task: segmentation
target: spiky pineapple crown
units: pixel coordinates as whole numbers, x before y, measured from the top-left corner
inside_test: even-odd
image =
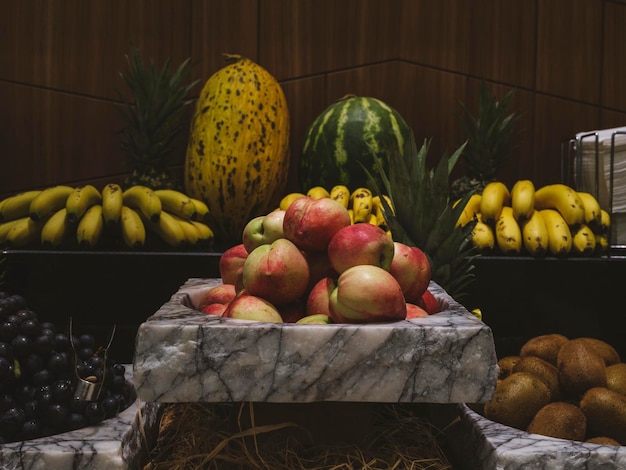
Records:
[[[520,117],[517,113],[509,113],[508,108],[511,100],[514,95],[514,90],[509,91],[501,101],[491,94],[485,82],[481,80],[477,115],[473,115],[464,103],[459,102],[461,112],[459,119],[467,139],[467,145],[461,161],[466,170],[468,177],[482,181],[490,181],[495,179],[498,170],[509,154],[512,147],[511,138],[514,130],[514,126]]]
[[[432,279],[457,300],[463,299],[468,293],[468,289],[474,278],[473,267],[473,260],[478,254],[471,243],[471,234],[476,222],[470,223],[462,227],[456,227],[456,222],[472,194],[467,194],[453,208],[449,198],[449,176],[464,150],[465,144],[459,147],[449,158],[445,153],[433,169],[428,169],[426,163],[430,142],[426,139],[418,151],[412,131],[402,153],[393,149],[386,153],[388,161],[388,174],[378,162],[374,170],[383,182],[384,188],[379,187],[367,169],[368,183],[379,195],[387,194],[392,201],[393,211],[384,198],[380,198],[385,208],[385,218],[394,240],[412,246],[416,246],[426,253],[431,264]]]
[[[119,108],[124,121],[124,128],[122,132],[121,147],[128,155],[135,169],[141,172],[152,169],[161,170],[166,169],[170,162],[175,145],[175,139],[184,127],[182,117],[186,107],[193,101],[186,97],[198,80],[185,84],[192,68],[190,57],[184,61],[176,70],[172,70],[171,60],[169,58],[159,72],[153,63],[145,64],[136,48],[132,46],[130,54],[126,55],[127,69],[125,73],[119,73],[130,91],[130,100],[118,92],[125,106]]]

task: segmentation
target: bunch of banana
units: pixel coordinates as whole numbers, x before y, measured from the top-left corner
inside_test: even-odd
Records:
[[[608,248],[608,235],[610,228],[610,215],[606,210],[602,209],[594,196],[585,192],[579,192],[564,184],[552,184],[536,189],[531,180],[518,180],[512,187],[510,191],[504,183],[497,181],[487,184],[481,193],[472,195],[456,224],[462,226],[473,220],[477,220],[473,233],[472,242],[477,249],[485,254],[495,251],[508,255],[527,254],[534,257],[541,257],[549,254],[558,257],[572,255],[587,256],[604,253]]]
[[[352,191],[346,185],[338,185],[328,190],[321,186],[316,186],[309,189],[306,194],[298,192],[292,192],[283,197],[279,205],[279,209],[286,210],[293,201],[301,197],[307,196],[316,199],[327,197],[332,199],[340,203],[348,210],[352,223],[370,223],[378,226],[389,233],[385,217],[386,206],[389,210],[393,211],[393,205],[390,198],[383,194],[384,203],[379,195],[374,196],[372,192],[369,188],[363,187],[358,188]]]
[[[147,187],[137,185],[124,190],[118,184],[108,183],[99,191],[93,184],[76,187],[59,185],[40,190],[26,191],[0,201],[0,246],[19,247],[39,243],[45,247],[59,247],[66,241],[88,248],[98,247],[106,235],[119,236],[125,245],[131,248],[140,248],[146,243],[146,228],[172,247],[206,246],[211,244],[214,237],[212,229],[205,223],[209,210],[205,203],[176,190],[153,190]]]

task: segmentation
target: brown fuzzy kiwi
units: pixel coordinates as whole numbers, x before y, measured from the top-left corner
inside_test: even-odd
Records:
[[[570,340],[561,347],[557,359],[557,367],[559,371],[559,382],[564,393],[569,394],[573,397],[580,397],[588,390],[593,387],[606,387],[606,369],[604,360],[584,338]]]
[[[604,361],[606,366],[609,366],[620,362],[620,358],[619,354],[615,348],[606,342],[602,340],[596,338],[588,337],[583,337],[578,339],[582,340],[587,341],[592,347],[598,355],[602,357]]]
[[[616,364],[611,365],[606,368],[607,382],[607,388],[616,392],[626,395],[626,363],[621,362]]]
[[[556,366],[558,353],[562,345],[570,339],[563,335],[554,333],[554,334],[539,335],[528,340],[520,349],[520,357],[533,356],[538,357]]]
[[[588,432],[590,436],[605,436],[613,439],[617,441],[622,445],[626,445],[626,396],[603,387],[594,387],[586,392],[580,402],[580,408],[587,418]]]
[[[592,444],[603,445],[616,446],[620,446],[620,443],[613,439],[603,436],[599,436],[597,437],[591,438],[586,440],[585,443]]]
[[[499,382],[491,401],[485,404],[484,414],[487,419],[522,430],[525,430],[537,412],[550,401],[550,390],[538,377],[526,372],[516,372]]]
[[[550,401],[559,401],[562,395],[559,380],[559,373],[557,367],[538,357],[532,356],[526,356],[520,358],[512,369],[512,372],[527,372],[533,374],[544,382],[548,387],[550,391]]]
[[[584,441],[586,434],[586,418],[584,414],[577,406],[568,403],[556,401],[548,404],[539,410],[527,428],[527,432],[537,434],[558,438],[579,441]]]
[[[518,356],[506,356],[500,359],[499,359],[497,364],[499,368],[499,372],[498,379],[503,379],[507,377],[511,374],[515,364],[519,361],[520,357]]]

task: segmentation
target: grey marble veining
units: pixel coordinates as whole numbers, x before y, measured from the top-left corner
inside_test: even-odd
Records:
[[[522,470],[526,469],[541,470],[609,470],[626,468],[626,447],[595,445],[532,434],[488,420],[465,405],[459,405],[461,414],[459,434],[463,438],[456,440],[459,454],[467,469],[476,470]]]
[[[189,279],[157,312],[140,325],[136,339],[134,363],[134,383],[139,399],[144,402],[237,402],[246,401],[287,403],[329,401],[376,402],[423,402],[440,403],[487,402],[494,392],[497,376],[497,362],[491,330],[448,295],[440,286],[431,282],[431,289],[445,310],[435,315],[406,321],[372,324],[297,325],[248,322],[203,314],[194,308],[208,289],[220,283],[220,279]]]
[[[103,421],[100,425],[31,440],[0,445],[0,469],[40,470],[85,470],[90,469],[107,470],[137,469],[142,454],[145,450],[143,435],[154,435],[156,424],[158,404],[146,404],[141,406],[137,399],[133,404],[113,418]],[[127,365],[127,379],[132,380],[132,366]],[[141,420],[138,413],[141,407]]]

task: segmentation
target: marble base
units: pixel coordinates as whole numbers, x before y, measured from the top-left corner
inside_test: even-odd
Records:
[[[455,439],[458,460],[463,463],[463,469],[480,470],[495,470],[499,469],[520,470],[531,468],[535,470],[601,470],[626,468],[626,446],[619,447],[588,444],[532,434],[488,420],[465,405],[460,405],[461,420],[457,430],[460,439]]]
[[[431,289],[443,308],[443,312],[424,318],[385,323],[367,324],[305,325],[247,322],[203,314],[195,309],[205,292],[222,280],[191,278],[157,312],[140,325],[136,338],[134,362],[134,383],[139,399],[144,402],[255,402],[300,403],[330,401],[357,402],[422,402],[441,403],[488,402],[495,391],[498,369],[492,333],[489,327],[477,319],[436,284],[431,282]]]
[[[104,421],[98,426],[88,427],[73,431],[31,440],[0,445],[0,469],[41,470],[75,470],[80,469],[121,470],[138,468],[145,448],[144,436],[156,436],[157,416],[158,404],[142,404],[137,400],[115,417]],[[132,367],[127,365],[127,378],[132,380]]]

